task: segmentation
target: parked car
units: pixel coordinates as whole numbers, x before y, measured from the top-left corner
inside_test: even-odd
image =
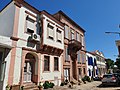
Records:
[[[93,80],[96,81],[101,81],[102,77],[94,77]]]
[[[119,85],[120,81],[120,74],[116,73],[112,73],[114,74],[107,74],[103,75],[102,84],[103,85]]]

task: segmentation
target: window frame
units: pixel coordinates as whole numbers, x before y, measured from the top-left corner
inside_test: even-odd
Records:
[[[46,55],[44,56],[44,68],[43,68],[43,71],[50,71],[50,56],[46,56]],[[45,65],[45,61],[49,61],[47,62],[48,66],[47,65]],[[46,59],[47,58],[47,59]],[[45,60],[46,59],[46,60]]]
[[[48,22],[47,25],[47,38],[53,40],[54,40],[54,25],[52,25],[52,24]],[[50,30],[52,30],[53,34],[53,36],[50,36]]]
[[[62,32],[58,27],[56,30],[56,36],[57,42],[62,43]],[[61,40],[59,40],[58,35],[59,33],[61,36]]]
[[[59,57],[54,57],[54,71],[59,71]],[[56,63],[55,59],[56,61],[57,59],[57,65]]]
[[[32,33],[36,33],[35,31],[36,29],[36,20],[32,18],[36,18],[32,16],[28,14],[27,13],[25,20],[25,32],[29,34],[31,34],[29,31],[28,33],[28,29],[31,30]],[[29,20],[32,21],[33,25],[34,24],[33,28],[34,27],[33,29],[27,27],[29,26],[27,24]]]

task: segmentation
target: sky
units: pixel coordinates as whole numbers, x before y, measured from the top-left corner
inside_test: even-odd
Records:
[[[109,58],[115,61],[117,57],[118,53],[118,51],[115,41],[120,39],[120,36],[116,34],[106,34],[105,32],[109,31],[110,32],[120,32],[119,23],[120,25],[120,0],[24,0],[39,10],[45,10],[51,14],[53,14],[60,10],[61,10],[66,14],[80,26],[86,31],[85,34],[86,49],[87,51],[91,51],[98,50],[104,54],[105,58]],[[0,0],[0,10],[9,2],[11,1],[9,0]]]

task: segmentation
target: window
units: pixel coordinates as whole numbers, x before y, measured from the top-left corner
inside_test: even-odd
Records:
[[[82,69],[80,68],[78,68],[78,74],[81,75],[81,73]]]
[[[62,33],[58,28],[57,30],[57,41],[61,43],[62,41]]]
[[[53,40],[54,38],[54,28],[49,22],[47,26],[48,34],[48,38]]]
[[[31,16],[27,15],[26,20],[26,25],[28,34],[29,33],[34,33],[35,27],[35,21]]]
[[[74,32],[75,31],[71,29],[71,40],[75,39]]]
[[[54,71],[58,71],[59,69],[59,61],[58,57],[54,57]]]
[[[50,66],[50,59],[49,61],[50,57],[48,56],[44,56],[44,71],[49,71],[50,69],[49,70]]]
[[[94,57],[94,66],[97,66],[96,59]]]
[[[84,45],[84,37],[82,35],[82,43],[81,41],[83,47]]]
[[[80,41],[80,35],[77,31],[76,33],[76,40],[79,41]]]
[[[83,54],[81,54],[82,60],[82,64],[85,64],[85,55]]]
[[[3,81],[4,80],[4,76],[5,72],[6,63],[7,62],[3,61],[3,52],[0,52],[0,81]]]
[[[69,82],[70,74],[70,69],[69,68],[65,68],[64,71],[64,80],[68,80]]]
[[[92,65],[93,67],[93,58],[92,57],[88,57],[88,65]]]
[[[86,70],[87,69],[83,68],[83,73],[86,74]]]
[[[64,33],[65,37],[65,38],[69,39],[69,27],[67,26],[65,26],[65,35]]]
[[[68,47],[65,47],[65,61],[69,61],[68,52]]]
[[[82,42],[82,35],[80,33],[80,38],[79,36],[80,39],[81,44]]]
[[[77,56],[78,64],[82,63],[80,61],[80,52],[79,50]]]

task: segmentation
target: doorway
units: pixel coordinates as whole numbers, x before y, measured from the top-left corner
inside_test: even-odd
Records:
[[[31,82],[33,82],[33,78],[35,73],[35,61],[36,61],[34,56],[32,54],[28,53],[25,58],[24,69],[24,83]]]

